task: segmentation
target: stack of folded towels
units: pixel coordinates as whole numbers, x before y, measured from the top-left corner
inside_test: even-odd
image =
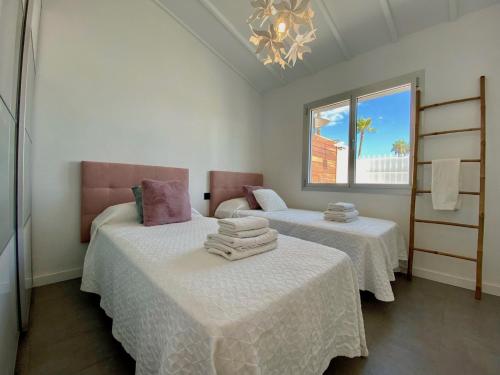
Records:
[[[356,220],[359,215],[359,213],[356,209],[355,205],[351,203],[339,202],[334,203],[329,203],[327,211],[324,212],[324,219],[331,221],[343,222],[347,223]]]
[[[275,249],[277,246],[278,231],[269,228],[269,222],[266,218],[252,217],[247,217],[243,218],[231,218],[218,220],[219,228],[218,233],[208,235],[204,245],[208,252],[222,256],[230,260],[238,260]]]

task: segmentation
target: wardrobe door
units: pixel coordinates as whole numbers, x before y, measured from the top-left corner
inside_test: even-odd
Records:
[[[14,192],[15,184],[15,132],[16,134],[15,122],[4,103],[0,101],[0,252],[4,249],[14,234],[15,212],[15,196]]]
[[[19,332],[17,296],[16,244],[16,238],[14,229],[15,217],[15,197],[14,193],[15,185],[15,137],[16,127],[14,119],[4,102],[0,99],[0,356],[0,374],[13,374],[15,364]]]
[[[17,98],[19,75],[19,65],[21,42],[21,35],[23,15],[23,6],[21,0],[0,0],[0,91],[0,95],[10,113],[15,119],[17,110]]]
[[[32,159],[31,159],[33,140],[32,139],[32,112],[35,76],[34,56],[32,47],[31,38],[27,38],[27,44],[25,51],[23,66],[23,76],[21,88],[21,97],[19,123],[18,150],[18,190],[17,203],[18,207],[17,228],[20,306],[21,320],[23,330],[27,329],[28,325],[32,283],[31,226],[32,190],[31,175],[32,177]]]
[[[33,122],[32,113],[36,75],[36,45],[38,37],[38,29],[41,5],[40,0],[30,0],[28,6],[25,35],[23,49],[19,118],[17,177],[17,206],[18,210],[17,221],[17,241],[18,257],[20,310],[22,329],[26,330],[28,326],[32,283],[31,225],[32,189],[31,191],[32,162],[31,158],[33,143]]]

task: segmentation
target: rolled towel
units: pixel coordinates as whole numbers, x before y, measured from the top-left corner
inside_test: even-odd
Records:
[[[265,218],[248,216],[243,218],[235,218],[219,219],[218,223],[221,229],[231,231],[242,231],[260,229],[269,227],[269,221]]]
[[[239,251],[227,246],[223,245],[219,243],[209,244],[205,243],[205,247],[208,252],[214,254],[219,255],[227,259],[232,261],[241,259],[249,257],[269,251],[275,249],[277,246],[277,239],[265,245],[260,246],[247,251]]]
[[[351,203],[341,202],[339,202],[333,203],[332,202],[328,204],[328,210],[335,211],[351,211],[355,209],[355,205]]]
[[[248,238],[237,238],[229,236],[222,234],[209,234],[207,242],[212,243],[213,241],[218,242],[231,247],[237,250],[242,251],[252,249],[276,240],[278,236],[278,231],[271,229],[265,234],[259,236]]]
[[[259,236],[268,233],[270,229],[268,228],[264,228],[251,230],[241,231],[237,231],[227,230],[219,228],[218,233],[227,236],[235,238],[247,238]]]
[[[341,219],[339,220],[346,219],[353,219],[359,216],[359,212],[356,210],[352,210],[354,211],[345,211],[341,212],[331,211],[325,211],[324,213],[324,217],[330,219]]]

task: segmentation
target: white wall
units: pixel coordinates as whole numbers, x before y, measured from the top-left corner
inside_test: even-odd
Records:
[[[38,49],[39,61],[35,100],[33,202],[33,266],[35,284],[41,284],[79,276],[86,247],[79,243],[80,182],[79,161],[86,160],[139,163],[190,168],[190,188],[193,207],[207,212],[207,202],[203,200],[202,193],[207,191],[208,171],[212,169],[259,171],[261,167],[260,145],[262,105],[262,97],[151,0],[44,0]]]
[[[316,192],[301,191],[302,135],[303,126],[302,113],[304,104],[321,98],[423,69],[425,73],[424,103],[478,95],[480,74],[487,75],[487,139],[486,214],[484,268],[484,290],[500,295],[500,261],[498,224],[500,220],[500,176],[498,164],[500,153],[500,52],[499,44],[500,26],[500,4],[463,17],[455,22],[437,26],[404,38],[398,42],[372,51],[266,94],[264,98],[265,114],[263,133],[265,182],[277,189],[291,206],[315,209],[323,209],[328,201],[337,200],[354,201],[362,214],[395,220],[408,233],[410,194],[396,195],[384,194]],[[453,259],[418,253],[415,260],[415,274],[466,287],[473,287],[474,264]],[[446,249],[473,255],[475,250],[475,231],[466,229],[437,228],[423,224],[417,228],[417,245]],[[423,130],[479,126],[479,107],[477,103],[435,110],[424,118]],[[423,156],[427,159],[451,156],[478,157],[478,136],[473,133],[426,140]],[[463,209],[457,214],[435,215],[430,208],[428,197],[421,200],[419,215],[468,222],[477,222],[477,198],[470,197],[465,199]],[[467,167],[463,172],[463,188],[477,189],[478,176],[473,167]]]

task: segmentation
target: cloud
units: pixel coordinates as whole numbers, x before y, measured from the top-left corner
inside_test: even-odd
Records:
[[[330,110],[322,111],[320,115],[320,117],[325,118],[330,120],[330,122],[327,126],[334,126],[338,125],[343,122],[345,118],[349,116],[349,107],[345,106],[344,107],[336,108]]]

